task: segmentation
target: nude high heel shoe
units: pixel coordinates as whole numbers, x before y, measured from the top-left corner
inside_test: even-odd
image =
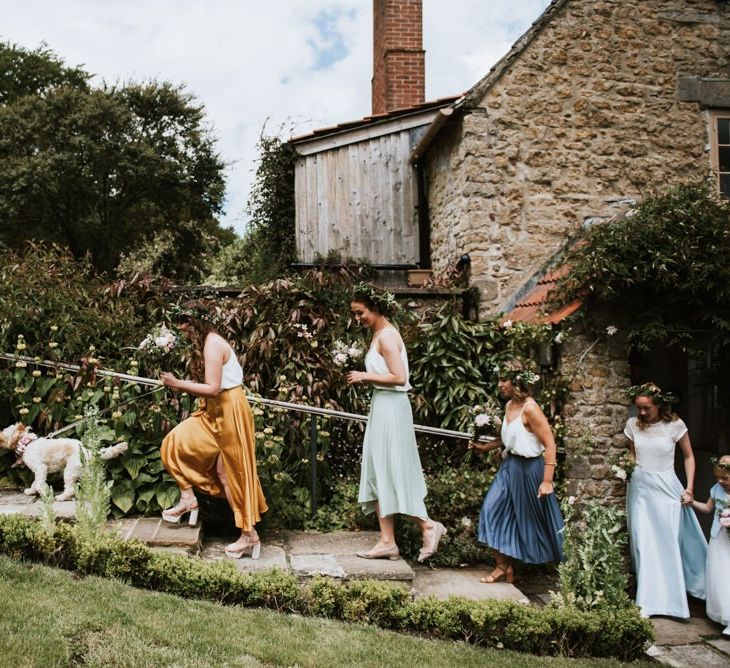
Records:
[[[247,538],[245,544],[235,543],[226,546],[225,551],[226,556],[233,559],[239,559],[245,554],[250,553],[250,557],[255,560],[259,559],[261,550],[261,542],[259,538],[255,541],[251,541]]]
[[[162,511],[162,519],[167,522],[175,524],[180,523],[183,516],[189,513],[188,524],[195,527],[198,518],[199,510],[197,499],[194,498],[186,501],[181,500],[176,506]]]
[[[438,522],[435,522],[432,530],[433,536],[428,546],[424,546],[421,548],[417,561],[423,563],[431,557],[437,552],[440,541],[443,536],[447,534],[447,530],[444,525]]]

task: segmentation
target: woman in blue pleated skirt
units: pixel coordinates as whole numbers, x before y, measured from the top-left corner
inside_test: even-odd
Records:
[[[485,583],[493,583],[503,579],[507,582],[514,582],[513,558],[527,563],[538,564],[563,560],[562,539],[563,520],[553,487],[553,480],[556,464],[556,448],[555,441],[545,415],[530,394],[529,386],[540,378],[527,370],[516,360],[500,368],[498,387],[503,398],[508,399],[500,438],[487,444],[471,442],[471,447],[481,451],[487,451],[503,445],[505,449],[504,459],[485,497],[480,514],[477,539],[493,549],[496,566],[493,571],[480,580]]]

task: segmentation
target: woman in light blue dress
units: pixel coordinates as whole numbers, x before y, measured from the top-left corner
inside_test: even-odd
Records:
[[[628,520],[632,559],[637,577],[636,603],[643,616],[661,615],[682,618],[690,617],[686,592],[697,598],[705,599],[705,568],[707,544],[697,519],[691,508],[695,471],[695,462],[687,428],[684,422],[671,411],[671,398],[652,382],[629,389],[640,416],[628,420],[624,431],[636,460],[636,467],[631,477],[627,495]],[[675,451],[678,444],[683,454],[687,485],[684,489],[674,470]]]
[[[366,372],[350,371],[347,376],[348,384],[369,383],[374,387],[364,440],[360,486],[358,498],[365,512],[377,512],[380,529],[380,538],[374,547],[367,551],[358,553],[359,557],[371,559],[378,558],[399,559],[399,549],[395,541],[393,516],[399,513],[414,517],[423,534],[423,544],[418,560],[425,561],[436,552],[440,539],[447,532],[442,524],[429,519],[424,500],[427,493],[416,442],[411,407],[407,393],[410,389],[408,361],[405,346],[397,330],[387,319],[395,304],[393,296],[388,293],[381,293],[366,284],[360,284],[356,288],[351,307],[355,320],[372,331],[372,341],[365,359]]]

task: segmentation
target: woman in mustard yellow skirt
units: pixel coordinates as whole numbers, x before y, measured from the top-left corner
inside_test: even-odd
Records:
[[[192,363],[193,377],[202,378],[202,382],[179,379],[167,372],[161,373],[161,380],[167,386],[202,398],[200,408],[171,431],[162,442],[161,461],[180,487],[180,501],[173,507],[162,512],[164,521],[179,523],[186,514],[192,526],[197,521],[198,505],[194,490],[199,490],[212,496],[225,496],[234,513],[236,526],[241,529],[241,538],[226,547],[226,555],[235,559],[249,553],[254,559],[259,557],[261,544],[255,526],[267,508],[257,473],[253,416],[242,386],[243,372],[234,352],[226,340],[217,333],[209,320],[209,312],[202,302],[193,301],[185,304],[175,315],[181,329],[203,353]]]

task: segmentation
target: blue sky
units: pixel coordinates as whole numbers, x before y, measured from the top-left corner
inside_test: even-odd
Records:
[[[226,214],[222,222],[242,232],[246,223],[245,206],[255,169],[256,143],[263,128],[303,134],[312,129],[367,116],[370,111],[370,83],[372,72],[372,0],[69,0],[0,0],[0,38],[33,49],[44,41],[70,65],[81,65],[108,82],[155,79],[183,83],[205,107],[222,158],[228,163]],[[463,92],[481,78],[549,4],[549,0],[423,0],[427,100]]]

